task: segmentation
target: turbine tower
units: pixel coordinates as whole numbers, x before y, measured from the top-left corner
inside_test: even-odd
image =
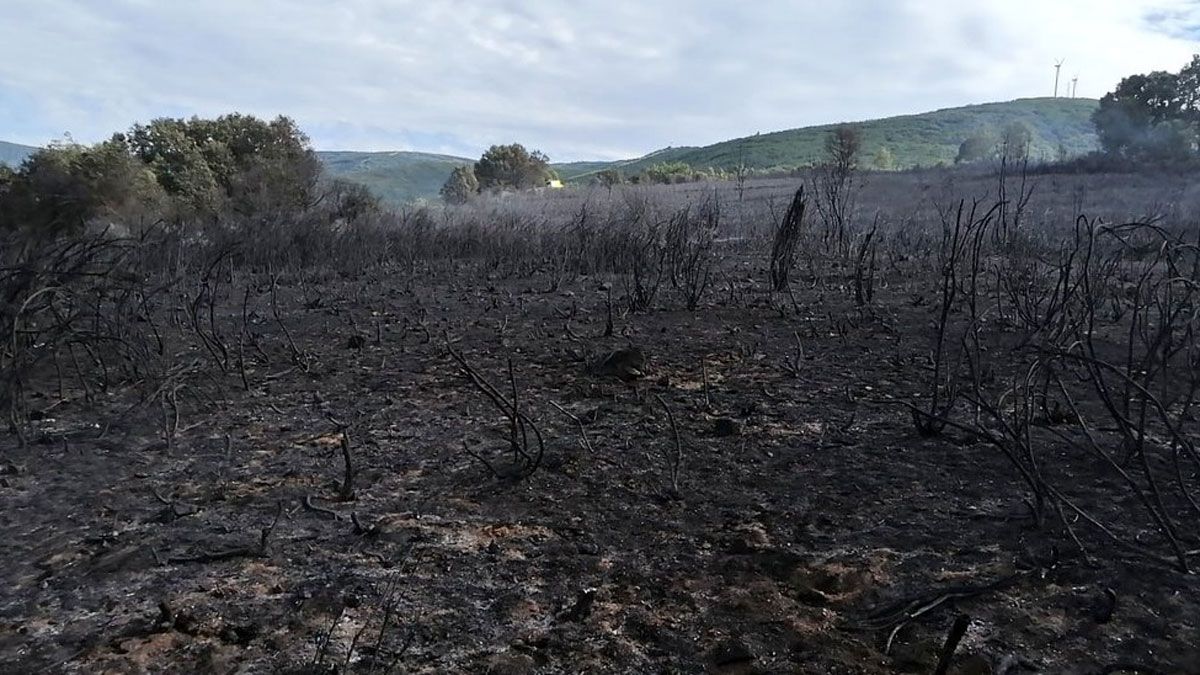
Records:
[[[1077,73],[1072,79],[1071,94],[1072,99],[1076,98],[1076,94],[1078,81],[1079,77]]]
[[[1058,98],[1059,79],[1061,68],[1065,61],[1065,59],[1059,59],[1055,64],[1055,74],[1054,93],[1054,97]]]

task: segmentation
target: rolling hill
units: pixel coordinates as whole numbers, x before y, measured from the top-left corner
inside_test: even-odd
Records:
[[[892,152],[899,168],[952,163],[963,140],[975,133],[988,130],[996,132],[1014,120],[1026,124],[1033,133],[1032,156],[1036,159],[1052,159],[1058,156],[1060,147],[1071,157],[1097,149],[1098,142],[1090,116],[1099,103],[1093,99],[1035,98],[999,103],[989,103],[853,123],[863,134],[863,155],[868,161],[883,146]],[[616,168],[627,174],[636,173],[660,162],[680,161],[697,168],[713,167],[730,169],[742,162],[750,168],[790,167],[807,165],[821,158],[826,135],[837,125],[831,124],[755,135],[702,147],[679,147],[660,150],[640,158],[601,165],[586,162],[563,165],[558,169],[565,178],[577,180],[601,169]]]
[[[878,149],[886,147],[893,154],[897,168],[953,163],[962,140],[981,131],[997,132],[1013,121],[1024,123],[1032,132],[1032,154],[1035,159],[1054,159],[1062,152],[1073,157],[1098,149],[1098,140],[1090,116],[1099,104],[1095,99],[1033,98],[997,103],[980,104],[853,123],[863,134],[863,156],[868,165]],[[661,162],[682,161],[697,169],[712,168],[731,169],[742,163],[756,169],[804,166],[820,159],[827,133],[837,125],[830,124],[755,135],[700,147],[675,147],[662,149],[638,158],[614,161],[577,161],[552,165],[565,180],[584,183],[596,171],[613,168],[631,176]],[[381,198],[396,205],[421,198],[434,199],[454,167],[471,164],[473,160],[461,157],[405,151],[385,152],[318,151],[317,155],[330,175],[362,184]],[[0,162],[15,166],[35,148],[0,141]]]
[[[0,163],[14,168],[20,165],[28,155],[38,149],[34,147],[0,141]]]
[[[1013,121],[1024,123],[1032,132],[1032,157],[1045,161],[1059,156],[1060,150],[1068,156],[1078,156],[1099,148],[1091,117],[1099,102],[1093,99],[1033,98],[996,103],[981,104],[853,123],[863,134],[863,155],[868,164],[879,149],[885,147],[894,155],[897,168],[953,163],[962,140],[980,131],[996,133]],[[700,147],[668,147],[635,159],[611,161],[576,161],[551,165],[567,181],[584,182],[593,173],[606,169],[617,169],[630,176],[661,162],[680,161],[699,169],[713,167],[731,170],[740,163],[759,169],[804,166],[821,159],[826,136],[837,124],[830,124],[755,135]],[[434,198],[454,167],[472,163],[471,159],[409,152],[358,153],[354,152],[319,152],[331,174],[361,183],[386,200],[399,203],[416,198]]]
[[[472,164],[473,160],[452,156],[412,152],[376,152],[320,151],[317,154],[329,175],[365,185],[375,195],[389,202],[399,204],[419,198],[436,198],[440,189],[455,167]]]

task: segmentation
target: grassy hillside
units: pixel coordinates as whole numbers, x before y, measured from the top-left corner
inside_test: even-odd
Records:
[[[1078,155],[1097,149],[1097,140],[1090,116],[1099,103],[1092,99],[1037,98],[968,106],[856,123],[864,138],[863,158],[868,162],[881,147],[887,147],[895,157],[898,167],[929,166],[940,162],[952,163],[963,140],[979,130],[998,131],[1012,121],[1024,122],[1033,132],[1033,157],[1040,159],[1056,158],[1060,145],[1070,155]],[[618,168],[628,174],[637,172],[661,161],[683,161],[696,168],[716,167],[729,169],[743,162],[751,168],[789,167],[806,165],[821,158],[825,139],[833,124],[756,135],[701,147],[666,148],[642,158],[599,166],[581,164],[585,171],[562,172],[567,178],[577,178],[602,168]]]
[[[472,163],[471,159],[442,155],[412,152],[373,152],[324,151],[316,153],[330,175],[365,185],[377,196],[390,202],[399,204],[418,198],[434,198],[455,167]]]
[[[15,168],[30,154],[36,150],[37,148],[0,141],[0,164],[4,164]]]
[[[569,179],[573,177],[592,173],[619,165],[622,162],[604,161],[579,161],[575,162],[553,163],[550,165],[561,177]]]
[[[606,161],[586,161],[552,164],[552,168],[556,170],[563,179],[570,181],[602,170],[617,169],[628,175],[637,173],[645,168],[661,162],[673,161],[686,152],[701,150],[695,147],[677,147],[658,150],[638,158],[624,160]]]
[[[962,107],[856,123],[864,137],[863,158],[867,165],[882,146],[891,151],[899,168],[952,163],[962,140],[983,129],[997,132],[1013,120],[1023,122],[1033,131],[1033,156],[1038,159],[1057,158],[1060,146],[1071,156],[1097,149],[1097,139],[1090,117],[1099,103],[1092,99],[1037,98]],[[794,167],[807,165],[821,158],[826,135],[835,125],[824,125],[756,135],[701,147],[679,147],[662,149],[639,158],[612,162],[592,161],[552,164],[564,179],[586,180],[589,173],[615,167],[630,176],[660,162],[682,161],[698,169],[711,167],[732,169],[741,162],[752,168]],[[378,197],[397,204],[420,198],[434,198],[454,167],[471,164],[472,159],[416,152],[354,152],[332,151],[316,153],[330,175],[365,185]],[[0,162],[15,166],[36,148],[0,142]]]

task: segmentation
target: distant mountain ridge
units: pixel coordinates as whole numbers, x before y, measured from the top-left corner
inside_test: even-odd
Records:
[[[1090,117],[1099,104],[1095,99],[1034,98],[995,103],[987,103],[851,123],[862,132],[862,163],[868,167],[882,147],[888,150],[898,168],[954,163],[961,141],[982,130],[997,134],[1010,122],[1022,122],[1032,131],[1031,153],[1035,159],[1046,160],[1064,156],[1077,156],[1098,149],[1098,139]],[[808,165],[821,159],[826,137],[837,123],[753,135],[700,147],[668,147],[628,160],[564,162],[551,165],[566,180],[585,183],[592,174],[605,169],[616,169],[631,176],[661,162],[684,162],[696,169],[716,168],[729,170],[741,165],[756,169],[789,168]],[[382,152],[320,151],[316,153],[329,175],[362,184],[379,197],[394,204],[437,198],[439,190],[454,168],[472,164],[474,160],[456,156],[406,151]],[[0,141],[0,162],[15,166],[37,148]]]

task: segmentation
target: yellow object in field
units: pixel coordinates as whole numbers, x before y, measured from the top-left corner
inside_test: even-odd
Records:
[[[565,187],[562,181],[558,179],[548,179],[547,182],[546,187],[554,189],[560,189]]]

